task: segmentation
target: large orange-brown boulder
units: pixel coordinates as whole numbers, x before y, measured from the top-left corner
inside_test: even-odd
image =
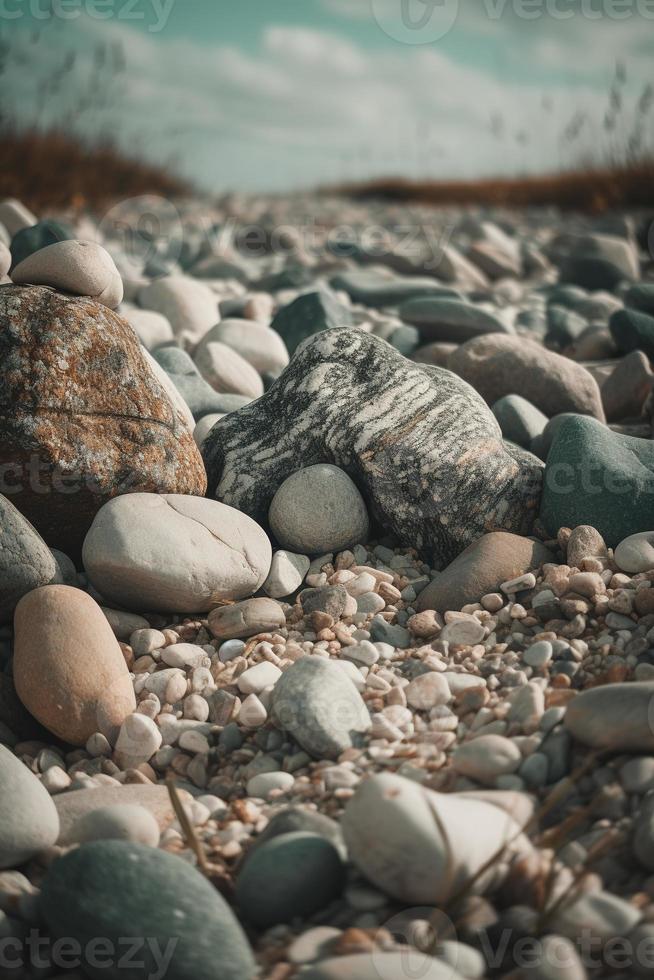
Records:
[[[49,545],[76,556],[96,512],[107,499],[126,492],[139,491],[204,495],[207,487],[203,462],[181,410],[173,402],[142,354],[135,332],[120,316],[92,299],[65,295],[47,287],[5,285],[0,287],[0,465],[5,495],[30,520]]]
[[[66,742],[83,747],[92,733],[101,732],[113,743],[125,718],[137,709],[130,675],[120,647],[100,607],[86,592],[66,585],[49,585],[34,590],[23,597],[17,605],[14,620],[15,637],[13,670],[16,692],[27,709],[45,728]]]

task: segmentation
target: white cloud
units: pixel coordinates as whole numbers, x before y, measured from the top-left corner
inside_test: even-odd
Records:
[[[137,146],[155,161],[165,160],[174,151],[185,172],[216,192],[231,187],[287,188],[392,173],[425,177],[471,177],[486,173],[546,170],[567,162],[577,146],[565,147],[560,134],[576,110],[583,110],[590,120],[578,143],[597,153],[607,92],[598,79],[609,80],[617,52],[630,52],[629,71],[634,91],[649,66],[633,24],[613,25],[615,32],[596,31],[580,59],[577,35],[570,43],[553,40],[551,32],[531,34],[522,44],[510,39],[499,65],[480,57],[475,68],[458,60],[441,45],[410,49],[401,44],[365,49],[342,35],[295,26],[269,25],[262,34],[259,53],[233,46],[150,36],[117,22],[103,23],[81,18],[32,52],[32,59],[22,63],[23,47],[17,45],[3,84],[4,99],[20,107],[24,118],[33,118],[39,99],[38,81],[51,76],[70,48],[76,50],[76,66],[63,80],[59,94],[51,88],[41,120],[51,122],[89,93],[96,44],[120,43],[125,50],[128,72],[115,78],[104,68],[99,89],[107,105],[80,115],[77,124],[83,132],[107,131],[131,150]],[[550,73],[548,84],[536,83],[539,71]],[[542,93],[546,90],[552,108],[542,106]],[[493,117],[501,139],[490,131]],[[518,133],[526,133],[527,144],[518,142]],[[534,77],[525,79],[525,64]]]

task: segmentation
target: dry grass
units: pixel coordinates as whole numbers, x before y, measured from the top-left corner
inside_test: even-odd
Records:
[[[192,188],[168,170],[125,155],[109,141],[91,144],[58,130],[43,132],[32,130],[23,131],[5,126],[0,132],[0,198],[15,196],[38,214],[45,208],[60,209],[94,207],[129,197],[149,193],[170,197],[178,197],[192,192]]]
[[[328,193],[344,194],[359,200],[380,200],[392,202],[430,204],[436,206],[459,205],[474,205],[508,207],[555,206],[565,210],[599,212],[614,208],[652,207],[652,187],[654,183],[654,161],[610,169],[593,169],[547,176],[469,181],[416,182],[399,178],[381,179],[359,184],[346,184],[327,189]]]

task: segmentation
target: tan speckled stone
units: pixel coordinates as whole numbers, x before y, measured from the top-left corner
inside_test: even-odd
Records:
[[[83,746],[92,734],[99,731],[113,742],[122,722],[136,707],[133,687],[120,647],[101,609],[86,592],[64,585],[50,585],[32,591],[19,602],[15,614],[14,679],[18,695],[31,714],[55,735],[72,744]]]
[[[72,294],[90,297],[114,310],[123,299],[123,287],[120,275],[109,253],[99,244],[89,241],[67,240],[49,245],[34,252],[17,265],[12,272],[12,280],[17,284],[27,284],[49,286]]]

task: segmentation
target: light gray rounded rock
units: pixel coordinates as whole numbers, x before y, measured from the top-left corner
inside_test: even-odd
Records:
[[[193,347],[200,341],[203,336],[219,319],[218,309],[216,297],[206,284],[187,276],[174,275],[156,279],[138,292],[138,302],[141,307],[160,313],[168,319],[176,339],[184,346]]]
[[[360,953],[335,957],[313,964],[302,973],[302,980],[398,980],[411,976],[418,977],[422,980],[463,980],[463,975],[453,969],[451,965],[413,949],[398,951],[387,951],[381,948],[372,953]]]
[[[262,587],[268,596],[275,598],[282,598],[290,595],[299,589],[310,567],[310,560],[306,555],[298,554],[278,549],[273,555],[270,571]]]
[[[0,240],[0,279],[8,275],[12,260],[11,252],[9,248],[4,242]]]
[[[582,893],[568,902],[563,902],[552,916],[549,923],[550,928],[575,942],[579,941],[579,936],[585,933],[589,940],[604,943],[617,937],[625,937],[641,920],[641,911],[625,899],[604,890]]]
[[[576,945],[573,941],[561,935],[550,934],[540,938],[535,945],[535,955],[524,975],[526,980],[587,980],[588,975],[579,955]]]
[[[305,751],[316,758],[334,758],[357,742],[357,736],[367,731],[371,724],[370,715],[364,701],[346,673],[333,663],[320,657],[304,656],[287,668],[274,686],[271,702],[271,715],[277,726],[292,736]]]
[[[535,406],[525,398],[515,394],[508,394],[501,398],[492,405],[492,411],[500,424],[504,438],[509,440],[527,449],[531,448],[531,440],[541,435],[548,421],[548,417]]]
[[[261,586],[270,568],[272,549],[265,532],[246,515],[215,501],[188,495],[132,493],[117,497],[105,504],[97,514],[84,542],[83,563],[92,585],[106,598],[130,609],[183,613],[208,611],[222,599],[240,599],[252,594]]]
[[[355,484],[343,470],[331,464],[318,464],[298,470],[287,478],[278,489],[271,503],[268,516],[271,529],[275,536],[284,547],[297,552],[313,555],[339,551],[366,540],[370,527],[365,503]]]
[[[202,417],[195,425],[193,431],[193,437],[197,446],[201,449],[205,439],[217,421],[223,418],[225,413],[211,413]]]
[[[162,314],[153,310],[146,310],[130,306],[120,311],[122,315],[136,333],[140,342],[146,349],[151,350],[157,347],[174,341],[174,334],[169,320]]]
[[[20,230],[31,227],[38,223],[38,219],[20,200],[13,198],[6,198],[0,202],[0,222],[4,226],[11,237],[13,237]]]
[[[221,342],[213,341],[199,345],[194,355],[194,361],[200,373],[215,391],[224,394],[235,394],[255,399],[261,396],[264,390],[263,382],[257,371],[236,350]]]
[[[79,818],[73,826],[69,838],[72,843],[84,843],[96,840],[118,839],[154,847],[158,846],[160,835],[159,824],[150,811],[139,804],[117,803],[92,810]]]
[[[56,807],[50,796],[34,774],[5,746],[0,745],[0,869],[18,867],[38,853],[52,846],[59,835],[59,820]]]
[[[366,878],[388,895],[401,902],[416,905],[442,905],[482,869],[503,844],[510,845],[506,852],[528,850],[531,846],[519,833],[518,826],[502,807],[477,798],[438,793],[395,774],[381,773],[362,781],[346,807],[341,824],[351,861]],[[481,893],[502,874],[496,863],[475,880],[474,892]]]
[[[540,669],[544,667],[551,661],[553,654],[553,648],[551,643],[545,639],[534,643],[524,652],[523,657],[524,662],[529,666],[536,669]]]
[[[260,374],[267,373],[277,376],[289,363],[288,351],[279,333],[262,324],[250,319],[233,319],[224,319],[209,330],[201,342],[200,348],[210,342],[217,341],[233,349],[243,358]]]
[[[615,549],[614,557],[616,563],[622,571],[632,574],[647,571],[654,568],[654,531],[646,531],[631,535],[621,541]]]
[[[55,557],[36,530],[6,497],[0,495],[0,622],[5,622],[10,619],[19,600],[27,593],[41,586],[63,582],[64,578],[60,567]]]
[[[452,765],[457,772],[486,784],[493,783],[498,776],[514,773],[518,768],[522,760],[521,753],[515,742],[500,735],[489,734],[479,736],[459,745],[453,754]]]

